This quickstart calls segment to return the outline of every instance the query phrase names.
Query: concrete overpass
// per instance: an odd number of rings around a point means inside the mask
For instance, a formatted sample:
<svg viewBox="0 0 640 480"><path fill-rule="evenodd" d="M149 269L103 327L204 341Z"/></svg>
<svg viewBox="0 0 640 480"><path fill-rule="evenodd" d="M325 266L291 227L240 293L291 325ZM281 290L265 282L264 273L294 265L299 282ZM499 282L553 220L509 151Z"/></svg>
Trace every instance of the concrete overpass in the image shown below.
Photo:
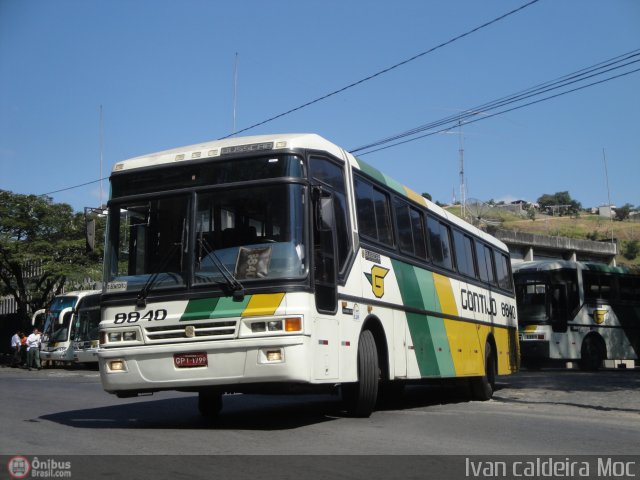
<svg viewBox="0 0 640 480"><path fill-rule="evenodd" d="M548 236L506 230L496 229L492 234L507 245L511 254L512 263L548 259L560 259L578 261L592 261L615 266L615 257L617 253L617 244L610 242L601 242L586 240L581 240L564 237Z"/></svg>

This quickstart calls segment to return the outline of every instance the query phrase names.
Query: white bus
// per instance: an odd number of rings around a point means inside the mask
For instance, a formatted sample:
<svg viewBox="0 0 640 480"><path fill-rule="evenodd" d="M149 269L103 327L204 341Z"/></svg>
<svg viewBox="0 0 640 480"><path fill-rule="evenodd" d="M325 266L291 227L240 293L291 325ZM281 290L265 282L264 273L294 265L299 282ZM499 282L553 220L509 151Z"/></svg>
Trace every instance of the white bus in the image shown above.
<svg viewBox="0 0 640 480"><path fill-rule="evenodd" d="M52 302L45 312L44 324L42 328L42 342L40 352L41 361L51 364L57 364L72 365L74 361L74 353L72 336L73 324L77 317L76 313L76 309L82 306L84 299L91 295L100 294L100 290L88 290L84 291L74 291L58 295L54 298Z"/></svg>
<svg viewBox="0 0 640 480"><path fill-rule="evenodd" d="M220 412L223 393L335 388L339 385L348 414L367 417L374 409L379 393L398 392L404 382L437 378L468 377L475 399L490 399L497 375L515 373L518 361L516 310L508 251L503 243L450 214L330 142L314 134L289 134L228 139L165 151L117 163L112 171L99 356L103 389L122 397L170 389L198 392L200 413L210 417Z"/></svg>
<svg viewBox="0 0 640 480"><path fill-rule="evenodd" d="M75 364L92 365L98 366L98 358L97 354L99 346L99 324L101 320L100 309L100 297L101 291L88 295L79 303L72 324L71 337L73 341L73 350L74 360Z"/></svg>
<svg viewBox="0 0 640 480"><path fill-rule="evenodd" d="M640 276L623 267L610 267L604 264L549 260L545 261L527 262L514 266L514 279L516 286L523 365L536 368L550 364L576 361L583 370L595 370L601 367L604 360L637 360L640 352Z"/></svg>

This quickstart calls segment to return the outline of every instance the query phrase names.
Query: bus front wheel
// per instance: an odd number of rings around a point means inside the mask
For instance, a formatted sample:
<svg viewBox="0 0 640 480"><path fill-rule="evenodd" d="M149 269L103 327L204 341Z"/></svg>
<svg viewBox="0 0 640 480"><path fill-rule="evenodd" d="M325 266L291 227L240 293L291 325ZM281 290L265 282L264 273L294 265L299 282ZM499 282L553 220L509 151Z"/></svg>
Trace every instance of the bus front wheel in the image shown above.
<svg viewBox="0 0 640 480"><path fill-rule="evenodd" d="M475 377L470 379L471 394L473 399L483 401L490 400L492 397L495 390L495 384L497 372L497 366L491 343L487 342L485 348L485 363L484 361L485 374L480 377Z"/></svg>
<svg viewBox="0 0 640 480"><path fill-rule="evenodd" d="M376 345L374 337L370 330L365 330L361 332L359 340L357 358L358 382L347 384L343 384L341 388L343 401L347 412L350 416L365 418L370 416L375 407L377 398L380 372Z"/></svg>

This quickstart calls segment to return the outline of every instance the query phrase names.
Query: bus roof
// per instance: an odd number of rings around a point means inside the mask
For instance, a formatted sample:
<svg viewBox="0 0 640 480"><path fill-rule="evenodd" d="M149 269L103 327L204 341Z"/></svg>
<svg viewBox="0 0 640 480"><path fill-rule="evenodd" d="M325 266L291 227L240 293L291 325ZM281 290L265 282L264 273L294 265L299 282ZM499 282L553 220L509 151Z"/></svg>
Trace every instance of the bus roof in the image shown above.
<svg viewBox="0 0 640 480"><path fill-rule="evenodd" d="M576 269L596 271L607 273L634 274L638 273L626 267L620 266L610 266L606 264L593 262L579 262L564 260L538 260L540 261L524 262L512 265L514 274L518 272L548 271L566 269Z"/></svg>
<svg viewBox="0 0 640 480"><path fill-rule="evenodd" d="M100 294L103 292L100 290L79 290L77 291L73 291L67 292L57 295L58 296L76 296L80 298L92 294Z"/></svg>
<svg viewBox="0 0 640 480"><path fill-rule="evenodd" d="M254 151L263 153L271 150L294 149L302 148L324 150L340 158L344 158L344 150L320 136L316 134L304 133L294 133L292 134L282 134L236 137L184 146L140 156L116 163L112 171L113 173L133 169L179 162L197 161L207 158L216 159L228 154Z"/></svg>
<svg viewBox="0 0 640 480"><path fill-rule="evenodd" d="M114 165L112 173L116 174L125 171L140 168L174 164L192 161L201 161L208 158L217 159L226 155L247 152L265 152L282 150L307 149L326 151L336 157L347 161L351 167L361 171L405 197L446 219L451 223L471 232L485 241L507 252L507 246L499 240L438 206L421 195L393 179L374 167L347 152L343 149L319 135L311 133L289 133L281 134L236 137L190 145L143 155L119 162Z"/></svg>

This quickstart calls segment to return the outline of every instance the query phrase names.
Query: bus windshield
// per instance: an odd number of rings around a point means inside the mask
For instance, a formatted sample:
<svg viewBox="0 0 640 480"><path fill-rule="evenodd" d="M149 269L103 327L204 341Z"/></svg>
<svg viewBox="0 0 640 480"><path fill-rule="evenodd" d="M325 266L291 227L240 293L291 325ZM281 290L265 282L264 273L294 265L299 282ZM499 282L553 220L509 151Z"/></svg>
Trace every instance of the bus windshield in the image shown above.
<svg viewBox="0 0 640 480"><path fill-rule="evenodd" d="M72 338L74 342L87 342L99 340L99 324L101 320L100 309L95 307L94 309L88 309L80 310L74 323L72 329Z"/></svg>
<svg viewBox="0 0 640 480"><path fill-rule="evenodd" d="M547 303L546 298L549 287L541 278L531 278L527 279L521 279L516 285L516 295L519 321L522 323L540 323L548 320L546 305Z"/></svg>
<svg viewBox="0 0 640 480"><path fill-rule="evenodd" d="M549 322L554 323L566 323L569 318L580 304L576 270L554 270L549 271L518 273L514 275L516 286L516 297L518 309L519 321L522 325L531 324L537 324Z"/></svg>
<svg viewBox="0 0 640 480"><path fill-rule="evenodd" d="M197 285L222 282L228 270L238 280L244 282L252 280L301 277L305 272L304 224L303 220L304 187L297 185L279 185L253 188L249 197L245 191L233 190L203 194L197 197L197 216L195 264L195 281Z"/></svg>
<svg viewBox="0 0 640 480"><path fill-rule="evenodd" d="M300 278L306 275L307 269L304 223L306 187L297 183L271 183L240 188L212 186L212 189L199 188L192 192L154 198L149 200L125 202L112 201L110 208L110 221L105 265L108 293L192 287L284 279Z"/></svg>
<svg viewBox="0 0 640 480"><path fill-rule="evenodd" d="M77 301L77 297L73 296L59 296L54 299L47 312L43 329L43 341L59 342L67 340L71 315L67 315L62 324L58 324L58 318L61 311L66 308L74 307Z"/></svg>

